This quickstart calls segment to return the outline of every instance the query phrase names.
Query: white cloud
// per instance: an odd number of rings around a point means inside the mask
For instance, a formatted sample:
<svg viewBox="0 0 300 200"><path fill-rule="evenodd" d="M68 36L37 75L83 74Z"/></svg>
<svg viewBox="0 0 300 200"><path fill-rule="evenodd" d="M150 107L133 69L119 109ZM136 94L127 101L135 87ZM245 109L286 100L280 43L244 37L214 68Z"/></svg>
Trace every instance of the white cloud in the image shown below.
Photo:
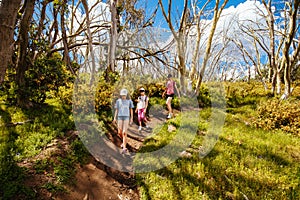
<svg viewBox="0 0 300 200"><path fill-rule="evenodd" d="M245 26L254 26L256 22L265 25L265 19L261 16L262 12L266 14L264 7L259 1L248 0L243 3L239 4L236 6L232 6L223 10L221 18L219 19L214 37L212 49L212 58L224 45L224 36L232 37L243 41L245 45L249 44L249 51L251 52L253 48L246 39L248 39L246 35L242 33L239 26L242 24ZM224 70L229 72L227 76L236 79L236 78L245 76L243 69L243 59L239 50L233 44L224 51L224 59L221 58L220 62L224 63L230 61ZM211 28L212 22L211 20L201 20L201 27L205 27L202 33L200 45L201 46L200 53L200 63L203 57L205 50L208 36ZM195 48L194 44L195 36L194 39L190 38L188 42L187 55L187 66L190 62ZM190 35L197 35L196 34L196 30L193 26L190 31ZM173 38L171 34L169 39L162 41L162 44L165 44ZM171 50L175 52L175 48L172 47ZM252 66L251 71L255 70Z"/></svg>
<svg viewBox="0 0 300 200"><path fill-rule="evenodd" d="M92 23L93 24L102 25L100 24L108 23L110 20L110 13L108 5L105 3L100 2L96 0L88 0L89 13L89 17ZM86 16L83 6L79 6L81 7L77 8L74 14L77 17L75 18L79 21L74 20L73 27L69 27L73 29L73 30L77 30L80 28L80 24L85 20ZM71 5L69 5L69 9L71 10L72 9Z"/></svg>
<svg viewBox="0 0 300 200"><path fill-rule="evenodd" d="M236 6L232 6L223 10L222 15L218 22L214 38L214 45L218 45L222 47L225 40L223 36L236 39L241 41L248 52L253 53L254 49L251 38L241 30L240 25L250 27L257 28L257 24L266 27L266 22L262 15L263 14L267 15L267 12L262 4L258 1L248 0L243 3L241 3ZM243 60L241 53L232 42L225 50L221 60L222 64L224 68L222 70L226 71L226 76L235 79L244 77L248 74L246 65ZM253 77L254 69L255 68L251 67L251 73ZM267 44L268 38L267 36L265 41ZM216 47L216 53L218 50ZM262 56L264 53L262 50ZM227 61L230 60L230 62Z"/></svg>
<svg viewBox="0 0 300 200"><path fill-rule="evenodd" d="M104 38L100 36L107 37L108 28L99 28L99 26L108 26L110 23L110 10L108 4L101 2L98 0L88 0L89 13L90 25L90 29L92 33L92 40L95 42L103 43ZM73 16L70 15L68 19L68 30L70 35L82 30L84 31L75 37L76 43L85 43L88 39L87 32L85 29L87 25L86 20L86 14L83 5L79 3L79 6L73 7L69 4L69 10L73 10L71 14L74 12ZM94 46L93 50L96 57L100 59L99 57L103 57L103 53L100 46ZM80 47L81 55L85 56L88 49L87 46ZM90 62L90 58L84 58L84 61L88 63ZM71 20L73 21L71 25Z"/></svg>
<svg viewBox="0 0 300 200"><path fill-rule="evenodd" d="M228 32L229 36L234 36L238 34L240 34L240 29L239 24L245 25L244 26L254 24L251 22L256 22L258 23L265 24L265 21L261 14L262 11L265 15L267 12L262 4L258 1L250 0L248 0L243 3L237 5L236 7L232 6L226 9L222 12L222 15L218 23L218 30L221 31L228 29Z"/></svg>
<svg viewBox="0 0 300 200"><path fill-rule="evenodd" d="M240 22L244 25L251 25L250 20L264 24L265 24L265 21L260 14L261 11L266 12L262 4L258 1L248 0L243 3L241 3L236 6L232 6L223 10L222 15L218 23L214 39L214 45L222 47L224 41L223 37L225 33L230 37L240 37L240 39L245 39L248 37L241 33L239 26ZM93 25L100 25L106 23L110 23L110 15L109 6L105 3L100 2L97 0L88 0L88 4L90 8L96 4L93 8L90 13L90 17ZM201 56L203 56L211 24L211 20L202 20L201 22L203 27L206 26L205 31L203 34L201 42L202 49L200 51ZM73 24L73 28L73 32L80 28L80 23L82 23L85 18L85 14L83 8L81 9L77 9L75 14L78 19L78 23ZM236 59L237 64L232 66L240 66L241 59L238 50L234 51L235 47L231 46L230 52L227 58L233 59L232 58ZM171 33L166 34L162 31L156 31L157 34L156 37L162 40L157 42L162 45L169 43L172 38L162 37ZM187 49L188 54L189 53L186 57L191 58L194 49L192 40L188 44L192 47ZM83 41L87 39L87 37L83 35L76 38L76 40L80 40ZM104 33L108 31L108 29L104 29L103 31L98 33ZM228 70L231 75L233 70ZM158 36L160 32L163 36ZM217 51L219 49L215 48L213 50ZM154 42L151 46L155 47Z"/></svg>

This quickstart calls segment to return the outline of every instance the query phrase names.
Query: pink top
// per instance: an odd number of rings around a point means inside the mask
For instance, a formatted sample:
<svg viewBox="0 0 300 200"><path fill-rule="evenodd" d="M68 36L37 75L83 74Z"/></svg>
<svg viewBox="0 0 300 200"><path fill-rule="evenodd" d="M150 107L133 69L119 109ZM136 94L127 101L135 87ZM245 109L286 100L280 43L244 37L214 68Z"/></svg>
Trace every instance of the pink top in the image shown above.
<svg viewBox="0 0 300 200"><path fill-rule="evenodd" d="M174 94L175 81L171 80L168 80L166 86L167 90L166 93L167 95Z"/></svg>

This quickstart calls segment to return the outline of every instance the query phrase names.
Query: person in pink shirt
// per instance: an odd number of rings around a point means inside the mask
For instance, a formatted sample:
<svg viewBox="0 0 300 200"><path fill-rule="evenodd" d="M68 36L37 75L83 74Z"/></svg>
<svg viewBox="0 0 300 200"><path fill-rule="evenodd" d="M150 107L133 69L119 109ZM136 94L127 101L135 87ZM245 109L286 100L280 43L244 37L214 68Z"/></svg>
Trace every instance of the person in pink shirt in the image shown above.
<svg viewBox="0 0 300 200"><path fill-rule="evenodd" d="M166 103L168 111L168 114L167 119L170 119L172 116L172 111L171 102L174 96L174 94L175 88L177 93L179 98L180 98L180 94L178 89L176 85L176 83L173 79L172 81L172 75L170 74L169 73L166 85L166 88L162 95L163 99L165 96L165 94L167 98Z"/></svg>

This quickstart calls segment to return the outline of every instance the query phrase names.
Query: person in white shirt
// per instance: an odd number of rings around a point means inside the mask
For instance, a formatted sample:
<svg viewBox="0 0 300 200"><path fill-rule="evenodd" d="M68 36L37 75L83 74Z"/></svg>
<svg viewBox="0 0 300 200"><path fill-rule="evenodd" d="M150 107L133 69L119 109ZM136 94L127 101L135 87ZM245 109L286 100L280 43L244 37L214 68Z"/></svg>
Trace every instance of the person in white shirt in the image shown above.
<svg viewBox="0 0 300 200"><path fill-rule="evenodd" d="M147 129L148 127L146 123L148 122L146 117L146 113L148 105L149 99L147 95L145 95L145 90L144 88L140 88L139 93L140 91L140 96L138 97L136 110L135 111L138 115L139 131L143 130L142 129L142 123L143 121L146 126Z"/></svg>

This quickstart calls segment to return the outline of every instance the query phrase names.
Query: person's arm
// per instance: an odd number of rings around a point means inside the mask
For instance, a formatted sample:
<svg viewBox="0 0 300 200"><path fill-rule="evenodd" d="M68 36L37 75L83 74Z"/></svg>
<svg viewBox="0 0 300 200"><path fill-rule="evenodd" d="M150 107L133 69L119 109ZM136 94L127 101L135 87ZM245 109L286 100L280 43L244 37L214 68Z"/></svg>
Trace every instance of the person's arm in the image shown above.
<svg viewBox="0 0 300 200"><path fill-rule="evenodd" d="M132 101L130 99L130 124L134 123L133 122L133 110L134 106Z"/></svg>
<svg viewBox="0 0 300 200"><path fill-rule="evenodd" d="M162 95L162 99L163 97L164 99L167 89L166 87Z"/></svg>
<svg viewBox="0 0 300 200"><path fill-rule="evenodd" d="M118 112L118 100L115 105L115 110L113 122L115 123L117 118Z"/></svg>
<svg viewBox="0 0 300 200"><path fill-rule="evenodd" d="M174 85L178 95L178 98L180 98L180 96L179 89L177 87L176 82Z"/></svg>
<svg viewBox="0 0 300 200"><path fill-rule="evenodd" d="M130 124L134 123L133 122L133 110L134 109L130 108Z"/></svg>
<svg viewBox="0 0 300 200"><path fill-rule="evenodd" d="M140 101L139 96L137 100L136 99L137 105ZM136 106L135 113L139 112L138 111L138 106Z"/></svg>
<svg viewBox="0 0 300 200"><path fill-rule="evenodd" d="M118 109L116 108L113 121L115 124L116 122L118 111Z"/></svg>
<svg viewBox="0 0 300 200"><path fill-rule="evenodd" d="M168 80L165 84L165 89L162 95L162 98L164 98L166 93L167 93L168 85Z"/></svg>
<svg viewBox="0 0 300 200"><path fill-rule="evenodd" d="M147 95L146 99L144 112L146 113L146 112L148 105L148 101L149 97Z"/></svg>

